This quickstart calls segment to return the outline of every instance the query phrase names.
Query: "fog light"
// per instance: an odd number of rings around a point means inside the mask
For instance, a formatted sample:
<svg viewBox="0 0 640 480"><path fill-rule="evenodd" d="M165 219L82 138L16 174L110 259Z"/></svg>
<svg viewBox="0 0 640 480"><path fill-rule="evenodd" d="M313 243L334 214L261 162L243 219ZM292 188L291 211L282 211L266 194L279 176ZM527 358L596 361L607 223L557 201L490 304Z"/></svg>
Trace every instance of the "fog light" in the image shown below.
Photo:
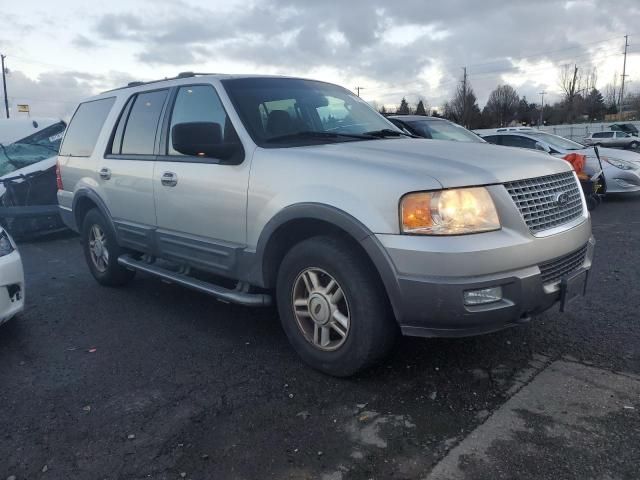
<svg viewBox="0 0 640 480"><path fill-rule="evenodd" d="M464 292L464 303L469 306L476 305L486 304L496 302L502 300L502 289L500 286L487 288L474 290L468 290Z"/></svg>

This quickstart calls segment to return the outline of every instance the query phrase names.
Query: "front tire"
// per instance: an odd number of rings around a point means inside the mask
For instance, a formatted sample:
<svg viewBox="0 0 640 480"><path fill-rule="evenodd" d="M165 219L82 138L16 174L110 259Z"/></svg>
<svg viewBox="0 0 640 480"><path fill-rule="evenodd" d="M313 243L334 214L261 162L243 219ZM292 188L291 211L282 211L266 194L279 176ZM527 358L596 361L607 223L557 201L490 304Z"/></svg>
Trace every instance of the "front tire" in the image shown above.
<svg viewBox="0 0 640 480"><path fill-rule="evenodd" d="M302 359L313 368L334 376L343 377L352 375L368 367L386 355L397 339L398 327L392 316L385 290L376 272L363 253L349 242L335 237L322 236L309 239L297 244L286 254L279 268L276 294L281 323L290 342Z"/></svg>
<svg viewBox="0 0 640 480"><path fill-rule="evenodd" d="M637 142L635 141L630 143L629 148L634 150L637 149L640 144Z"/></svg>
<svg viewBox="0 0 640 480"><path fill-rule="evenodd" d="M115 232L102 213L97 209L92 209L85 216L82 229L82 243L87 264L96 281L102 285L109 286L120 286L126 284L135 276L135 272L127 269L118 264L118 258L123 252L117 242Z"/></svg>

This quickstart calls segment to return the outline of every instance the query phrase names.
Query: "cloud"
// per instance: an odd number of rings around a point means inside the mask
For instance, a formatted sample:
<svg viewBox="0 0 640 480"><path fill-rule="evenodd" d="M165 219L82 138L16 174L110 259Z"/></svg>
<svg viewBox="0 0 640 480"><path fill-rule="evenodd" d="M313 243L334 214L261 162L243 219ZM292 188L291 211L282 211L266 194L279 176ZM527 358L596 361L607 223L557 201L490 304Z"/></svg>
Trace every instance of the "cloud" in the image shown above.
<svg viewBox="0 0 640 480"><path fill-rule="evenodd" d="M109 72L103 76L94 75L78 71L52 72L41 74L34 80L20 71L13 70L7 77L7 85L10 110L13 116L17 115L16 104L29 104L31 108L31 115L38 117L53 117L69 120L79 102L95 94L95 92L123 85L135 79L128 74L121 72Z"/></svg>

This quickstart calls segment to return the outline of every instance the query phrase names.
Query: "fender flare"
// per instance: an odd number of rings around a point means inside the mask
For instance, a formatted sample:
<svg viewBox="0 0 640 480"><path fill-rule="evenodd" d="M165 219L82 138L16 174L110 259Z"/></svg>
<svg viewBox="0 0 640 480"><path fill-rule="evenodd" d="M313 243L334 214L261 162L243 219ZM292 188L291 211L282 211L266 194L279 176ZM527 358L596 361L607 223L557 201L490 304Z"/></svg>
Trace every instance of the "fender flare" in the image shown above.
<svg viewBox="0 0 640 480"><path fill-rule="evenodd" d="M75 192L72 204L72 213L73 220L76 226L76 231L81 233L82 225L78 224L76 216L77 210L77 206L81 199L86 198L92 201L103 215L117 237L117 231L109 210L105 203L102 199L95 191L85 187L79 189Z"/></svg>
<svg viewBox="0 0 640 480"><path fill-rule="evenodd" d="M266 224L261 233L256 248L257 271L253 271L262 286L269 282L265 276L265 257L270 240L278 228L291 221L312 219L327 222L344 231L360 245L368 256L379 275L387 294L397 320L400 320L401 308L401 297L398 279L392 260L374 233L358 220L348 213L335 207L318 203L300 203L286 207L279 212Z"/></svg>

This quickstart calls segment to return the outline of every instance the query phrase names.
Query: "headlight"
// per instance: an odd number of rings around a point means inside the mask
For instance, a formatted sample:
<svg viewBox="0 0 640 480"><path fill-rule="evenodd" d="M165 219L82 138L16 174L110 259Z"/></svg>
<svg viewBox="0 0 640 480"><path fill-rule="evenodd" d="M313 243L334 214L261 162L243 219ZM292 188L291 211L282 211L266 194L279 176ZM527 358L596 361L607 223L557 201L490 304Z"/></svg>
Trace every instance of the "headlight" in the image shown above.
<svg viewBox="0 0 640 480"><path fill-rule="evenodd" d="M610 158L608 157L602 156L601 159L617 168L624 170L635 170L639 168L634 163L623 160Z"/></svg>
<svg viewBox="0 0 640 480"><path fill-rule="evenodd" d="M3 231L0 231L0 257L7 255L10 253L14 251L13 245L12 244L8 237L7 233Z"/></svg>
<svg viewBox="0 0 640 480"><path fill-rule="evenodd" d="M475 233L497 230L501 228L494 202L485 187L474 187L428 192L411 193L404 196L401 201L401 233L432 235L451 235Z"/></svg>

